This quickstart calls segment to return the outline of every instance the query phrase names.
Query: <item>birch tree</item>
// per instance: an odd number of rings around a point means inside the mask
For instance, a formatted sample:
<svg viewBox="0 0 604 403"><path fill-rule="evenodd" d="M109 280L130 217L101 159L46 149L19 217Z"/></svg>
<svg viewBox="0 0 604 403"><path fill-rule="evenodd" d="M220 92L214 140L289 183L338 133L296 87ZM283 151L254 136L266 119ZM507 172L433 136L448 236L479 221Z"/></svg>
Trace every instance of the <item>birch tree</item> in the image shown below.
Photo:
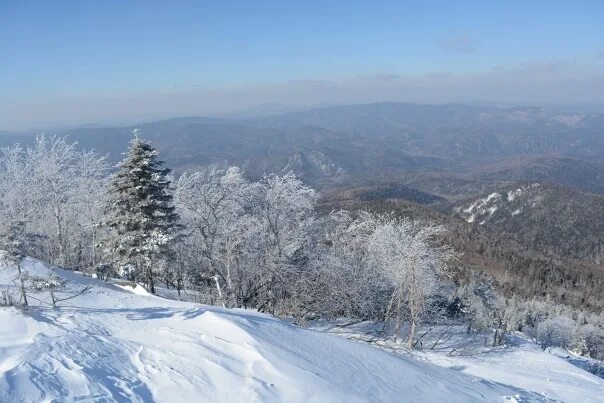
<svg viewBox="0 0 604 403"><path fill-rule="evenodd" d="M413 348L417 326L426 309L428 299L436 289L440 277L447 272L447 262L455 256L454 252L446 245L438 245L435 238L443 233L444 228L440 226L430 225L422 227L408 220L396 218L392 216L378 217L375 229L368 239L368 245L372 258L377 265L384 270L392 284L393 290L386 316L394 314L396 322L395 329L395 338L400 335L404 308L406 309L410 324L410 329L407 341L408 348Z"/></svg>
<svg viewBox="0 0 604 403"><path fill-rule="evenodd" d="M186 234L194 242L193 246L202 257L202 262L213 280L221 303L224 307L233 294L233 284L232 271L238 240L239 221L244 214L243 209L244 199L249 188L249 184L243 177L241 170L236 167L231 167L225 171L213 169L182 175L177 182L175 197L176 204L187 227ZM223 290L223 286L227 287L226 296Z"/></svg>
<svg viewBox="0 0 604 403"><path fill-rule="evenodd" d="M33 146L26 148L17 145L4 149L0 161L0 206L5 214L24 223L28 232L40 235L41 247L38 257L60 266L75 268L82 268L94 265L94 234L97 229L97 220L101 217L100 208L108 167L106 159L91 151L81 151L76 148L76 144L67 142L66 138L42 136L37 137Z"/></svg>
<svg viewBox="0 0 604 403"><path fill-rule="evenodd" d="M279 285L282 292L287 284L284 274L288 267L288 261L301 246L310 227L315 217L314 209L318 196L313 189L305 185L291 172L282 176L276 175L270 175L263 178L259 185L257 207L256 213L263 232L262 242L263 266L266 272L264 292L264 299L259 309L274 312L277 301L281 296L277 295Z"/></svg>

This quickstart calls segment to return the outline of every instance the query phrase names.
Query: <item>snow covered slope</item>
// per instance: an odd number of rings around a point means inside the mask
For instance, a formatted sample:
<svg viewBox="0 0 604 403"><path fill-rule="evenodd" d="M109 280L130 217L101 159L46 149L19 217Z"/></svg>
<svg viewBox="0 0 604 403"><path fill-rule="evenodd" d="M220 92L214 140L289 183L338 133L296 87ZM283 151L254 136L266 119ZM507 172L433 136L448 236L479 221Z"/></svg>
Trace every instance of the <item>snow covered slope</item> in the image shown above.
<svg viewBox="0 0 604 403"><path fill-rule="evenodd" d="M544 197L543 190L538 183L527 185L523 185L496 192L491 193L487 196L476 200L466 205L455 208L455 212L467 221L471 223L476 222L483 225L491 220L500 220L519 215L525 210L533 209L538 207Z"/></svg>
<svg viewBox="0 0 604 403"><path fill-rule="evenodd" d="M489 352L467 356L452 357L448 355L430 351L417 354L430 362L443 367L455 369L463 373L480 377L486 380L496 382L515 387L520 390L531 391L542 398L533 397L529 400L542 401L587 402L604 402L604 380L590 373L575 366L560 356L547 352L542 351L536 344L516 337L518 345L514 347L495 349Z"/></svg>
<svg viewBox="0 0 604 403"><path fill-rule="evenodd" d="M591 359L577 356L566 350L557 348L550 352L543 351L520 332L507 335L508 345L491 347L492 334L480 333L467 334L467 324L451 321L446 323L419 328L425 349L410 352L403 347L404 343L394 344L391 338L386 339L376 335L375 330L384 326L374 322L360 322L343 326L327 321L318 321L311 324L312 328L350 339L363 340L378 348L392 351L462 373L480 378L484 381L507 386L519 391L509 400L523 402L604 402L604 379L585 371Z"/></svg>
<svg viewBox="0 0 604 403"><path fill-rule="evenodd" d="M521 400L526 401L542 401L542 396L440 367L385 352L367 345L319 332L301 329L270 316L242 310L229 310L163 299L134 292L73 273L57 270L76 289L93 284L94 289L54 310L38 302L26 315L13 308L0 308L0 402L100 401L219 402L279 401L298 402L306 401L343 402L368 401L377 402L455 402ZM47 266L29 258L25 265L29 271L42 275L46 274ZM13 269L0 270L0 287L12 286ZM47 296L35 295L41 300Z"/></svg>
<svg viewBox="0 0 604 403"><path fill-rule="evenodd" d="M477 199L471 199L460 203L452 209L455 214L468 222L510 235L524 246L533 250L557 255L558 257L582 260L599 265L604 263L604 199L601 195L584 193L573 189L554 186L549 184L531 183L533 184L516 184L504 186Z"/></svg>

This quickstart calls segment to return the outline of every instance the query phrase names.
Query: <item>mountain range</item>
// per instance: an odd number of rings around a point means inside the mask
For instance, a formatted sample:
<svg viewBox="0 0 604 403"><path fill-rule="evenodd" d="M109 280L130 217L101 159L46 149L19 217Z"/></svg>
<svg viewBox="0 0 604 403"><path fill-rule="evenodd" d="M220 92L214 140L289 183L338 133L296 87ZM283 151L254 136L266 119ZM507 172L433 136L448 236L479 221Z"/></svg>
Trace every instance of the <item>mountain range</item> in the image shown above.
<svg viewBox="0 0 604 403"><path fill-rule="evenodd" d="M529 292L557 293L581 303L582 293L576 284L585 284L586 295L595 295L604 289L604 113L568 111L540 106L428 105L386 102L371 104L328 107L254 118L183 117L125 127L84 127L56 130L48 133L67 137L83 148L95 150L117 163L127 148L133 127L138 127L176 173L208 166L240 165L253 180L267 173L291 171L322 192L324 209L345 207L395 210L404 215L443 223L452 231L448 239L464 256L466 265L495 274L515 292L522 287L523 274L533 276L535 285ZM0 145L32 144L36 132L0 132ZM562 275L563 291L539 287L546 276ZM592 305L600 306L599 298L595 298ZM505 279L514 272L515 280Z"/></svg>
<svg viewBox="0 0 604 403"><path fill-rule="evenodd" d="M422 105L403 103L379 103L321 108L253 119L227 119L196 117L178 118L136 125L161 152L171 166L177 169L190 169L197 166L235 164L243 166L251 176L259 176L267 172L292 170L306 180L317 185L364 181L370 184L385 177L405 180L410 172L433 173L428 177L443 176L459 180L529 180L542 179L565 185L572 181L574 186L589 191L602 192L601 170L604 162L604 114L565 113L540 107L514 107L504 108L455 104L439 105ZM65 135L85 148L93 148L117 161L127 146L132 127L80 127L75 129L54 130L51 134ZM33 133L0 132L0 143L4 145L16 142L32 142ZM584 178L583 172L595 172L599 178Z"/></svg>

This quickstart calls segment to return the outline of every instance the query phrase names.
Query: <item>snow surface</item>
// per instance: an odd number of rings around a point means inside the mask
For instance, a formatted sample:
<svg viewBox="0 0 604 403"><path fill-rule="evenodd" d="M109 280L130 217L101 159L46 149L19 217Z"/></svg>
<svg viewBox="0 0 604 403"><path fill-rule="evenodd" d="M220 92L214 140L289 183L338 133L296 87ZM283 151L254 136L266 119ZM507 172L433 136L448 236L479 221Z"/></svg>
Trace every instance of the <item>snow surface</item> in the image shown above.
<svg viewBox="0 0 604 403"><path fill-rule="evenodd" d="M92 284L91 291L54 309L39 302L25 313L13 308L0 308L0 402L126 401L143 402L251 402L255 401L322 402L399 402L546 401L543 396L504 384L501 377L472 371L474 376L381 350L364 343L352 341L322 332L302 329L268 315L244 310L231 310L165 299L57 269L58 274L69 280L73 291ZM603 386L585 371L584 378L572 375L577 388L583 386L604 396ZM44 276L49 269L39 261L28 259L23 266L31 272ZM11 287L14 269L0 270L0 287ZM34 297L44 301L47 296L40 294ZM558 365L552 360L543 365Z"/></svg>
<svg viewBox="0 0 604 403"><path fill-rule="evenodd" d="M404 341L393 343L391 338L385 339L374 332L376 326L382 329L383 325L370 322L362 322L352 325L340 326L329 323L312 324L313 328L318 329L347 338L370 342L376 347L389 350L465 374L480 378L485 382L508 386L518 391L508 400L519 402L604 402L604 379L583 370L591 359L577 356L562 349L556 349L552 352L543 351L520 333L507 336L509 346L485 347L485 339L490 346L493 334L475 333L468 335L465 324L430 325L419 329L418 334L422 334L423 343L426 348L420 351L416 350L411 353L403 347Z"/></svg>
<svg viewBox="0 0 604 403"><path fill-rule="evenodd" d="M451 357L444 354L428 352L422 355L430 362L448 368L455 369L466 374L480 377L487 380L514 386L520 390L531 391L542 396L542 399L532 398L538 401L589 402L604 402L604 380L590 373L575 366L556 355L542 351L535 343L523 343L519 346L514 348L501 349L485 354L479 354L472 356L461 356Z"/></svg>

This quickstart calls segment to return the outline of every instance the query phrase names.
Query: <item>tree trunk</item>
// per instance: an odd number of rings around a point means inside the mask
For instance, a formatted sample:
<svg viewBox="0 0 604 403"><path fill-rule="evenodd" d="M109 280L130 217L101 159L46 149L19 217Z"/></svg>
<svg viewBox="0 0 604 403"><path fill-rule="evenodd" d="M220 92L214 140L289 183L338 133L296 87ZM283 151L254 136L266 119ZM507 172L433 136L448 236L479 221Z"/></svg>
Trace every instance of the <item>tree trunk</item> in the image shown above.
<svg viewBox="0 0 604 403"><path fill-rule="evenodd" d="M53 290L51 288L49 291L51 297L52 305L53 308L56 308L56 301Z"/></svg>
<svg viewBox="0 0 604 403"><path fill-rule="evenodd" d="M20 291L24 304L27 308L28 302L26 293L25 286L20 265L20 262L17 262L17 266L18 274L20 282Z"/></svg>
<svg viewBox="0 0 604 403"><path fill-rule="evenodd" d="M180 268L177 275L176 284L177 291L179 298L181 295L181 291L183 287L182 273Z"/></svg>
<svg viewBox="0 0 604 403"><path fill-rule="evenodd" d="M416 322L414 318L412 316L411 323L410 332L409 337L407 341L407 346L410 350L411 349L414 347L414 341L416 329Z"/></svg>
<svg viewBox="0 0 604 403"><path fill-rule="evenodd" d="M155 294L154 280L153 276L152 269L149 265L146 270L147 274L147 282L149 290L149 291L151 294Z"/></svg>
<svg viewBox="0 0 604 403"><path fill-rule="evenodd" d="M398 337L400 337L400 333L402 325L401 318L402 297L400 294L397 299L397 311L395 333L394 337L394 341L396 342Z"/></svg>
<svg viewBox="0 0 604 403"><path fill-rule="evenodd" d="M54 205L55 203L54 210L54 217L56 222L57 228L56 234L59 248L58 254L59 252L58 261L60 266L65 266L65 253L64 238L64 234L61 217L60 211L58 206L58 202L55 200Z"/></svg>
<svg viewBox="0 0 604 403"><path fill-rule="evenodd" d="M215 282L216 287L222 307L225 308L226 308L221 288L217 274L214 274L213 278Z"/></svg>

